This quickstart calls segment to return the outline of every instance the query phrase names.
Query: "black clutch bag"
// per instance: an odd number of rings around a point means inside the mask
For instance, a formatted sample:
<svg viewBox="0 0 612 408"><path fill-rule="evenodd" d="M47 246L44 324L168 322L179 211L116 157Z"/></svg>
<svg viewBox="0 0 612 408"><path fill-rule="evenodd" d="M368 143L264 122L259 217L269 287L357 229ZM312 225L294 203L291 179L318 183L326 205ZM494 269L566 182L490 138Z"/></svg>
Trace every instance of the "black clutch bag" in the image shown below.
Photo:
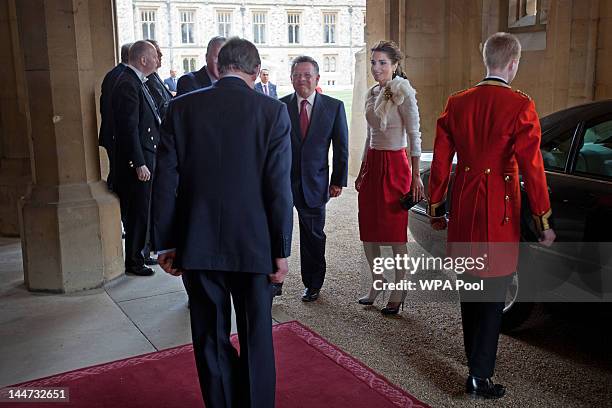
<svg viewBox="0 0 612 408"><path fill-rule="evenodd" d="M401 207L405 210L409 210L417 204L423 200L414 201L412 198L412 192L411 194L410 192L405 194L399 199Z"/></svg>

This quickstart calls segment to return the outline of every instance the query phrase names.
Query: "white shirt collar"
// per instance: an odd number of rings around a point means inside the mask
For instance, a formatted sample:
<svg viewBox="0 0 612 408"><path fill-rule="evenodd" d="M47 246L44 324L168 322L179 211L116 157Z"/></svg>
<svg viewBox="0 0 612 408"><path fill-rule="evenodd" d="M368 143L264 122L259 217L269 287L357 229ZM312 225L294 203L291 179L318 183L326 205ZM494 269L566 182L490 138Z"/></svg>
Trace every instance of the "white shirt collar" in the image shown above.
<svg viewBox="0 0 612 408"><path fill-rule="evenodd" d="M306 100L308 101L310 106L314 106L314 103L317 92L315 90ZM298 108L300 108L302 100L306 99L305 98L303 98L296 93L297 98Z"/></svg>
<svg viewBox="0 0 612 408"><path fill-rule="evenodd" d="M133 66L132 65L128 65L128 67L132 69L137 75L139 79L140 79L142 83L145 83L148 79L142 72Z"/></svg>

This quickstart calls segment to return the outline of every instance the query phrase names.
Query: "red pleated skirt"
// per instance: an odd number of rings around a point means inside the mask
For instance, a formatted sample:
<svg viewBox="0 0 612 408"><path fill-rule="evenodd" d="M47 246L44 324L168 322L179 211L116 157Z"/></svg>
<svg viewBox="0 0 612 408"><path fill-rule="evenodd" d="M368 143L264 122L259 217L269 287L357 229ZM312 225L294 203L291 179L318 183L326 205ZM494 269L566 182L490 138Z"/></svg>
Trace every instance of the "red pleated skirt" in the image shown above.
<svg viewBox="0 0 612 408"><path fill-rule="evenodd" d="M365 169L358 196L360 240L366 242L377 242L400 243L407 242L408 211L404 210L399 203L400 197L410 191L411 179L411 168L405 150L392 151L369 149L367 156Z"/></svg>

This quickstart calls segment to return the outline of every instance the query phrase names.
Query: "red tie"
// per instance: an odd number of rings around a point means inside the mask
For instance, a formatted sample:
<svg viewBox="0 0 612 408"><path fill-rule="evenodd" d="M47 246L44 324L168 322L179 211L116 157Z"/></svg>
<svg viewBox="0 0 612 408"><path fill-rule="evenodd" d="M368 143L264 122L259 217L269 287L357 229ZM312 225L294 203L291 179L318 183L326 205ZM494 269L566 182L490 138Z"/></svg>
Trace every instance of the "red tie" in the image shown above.
<svg viewBox="0 0 612 408"><path fill-rule="evenodd" d="M309 102L305 99L301 101L301 105L299 117L300 127L302 138L303 140L306 137L309 125L309 120L306 107L307 106Z"/></svg>

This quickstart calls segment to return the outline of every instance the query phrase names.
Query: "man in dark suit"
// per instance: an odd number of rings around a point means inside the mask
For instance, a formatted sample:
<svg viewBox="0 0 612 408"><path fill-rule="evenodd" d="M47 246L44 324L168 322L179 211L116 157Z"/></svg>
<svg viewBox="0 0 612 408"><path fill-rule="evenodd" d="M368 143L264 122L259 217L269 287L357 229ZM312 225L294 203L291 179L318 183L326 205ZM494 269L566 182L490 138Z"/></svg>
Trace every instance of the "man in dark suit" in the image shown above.
<svg viewBox="0 0 612 408"><path fill-rule="evenodd" d="M179 78L177 85L177 96L190 92L197 89L208 87L218 80L219 76L218 65L218 56L220 48L222 47L226 40L224 37L216 36L211 39L208 44L205 59L206 57L206 65L197 71L187 73Z"/></svg>
<svg viewBox="0 0 612 408"><path fill-rule="evenodd" d="M232 38L222 48L219 55L220 80L212 86L172 100L162 131L163 135L159 150L153 202L153 243L159 251L158 262L167 273L182 276L189 298L194 350L201 388L206 407L275 407L275 367L272 340L271 283L282 283L288 270L287 258L290 254L292 227L290 120L284 104L253 91L253 85L259 70L260 58L255 46L246 40ZM240 346L240 357L230 342L231 314L230 294L234 303Z"/></svg>
<svg viewBox="0 0 612 408"><path fill-rule="evenodd" d="M293 199L299 216L300 236L300 253L302 281L305 287L302 300L307 302L317 300L324 281L326 269L325 252L326 236L324 232L325 216L325 207L330 197L338 197L342 192L342 188L347 185L348 163L348 132L344 107L342 101L314 92L320 78L318 63L310 57L301 56L294 59L291 69L291 78L295 93L280 99L287 105L292 124L292 149L293 153L292 172L292 185ZM333 167L330 184L328 156L330 143L333 147Z"/></svg>
<svg viewBox="0 0 612 408"><path fill-rule="evenodd" d="M266 69L262 69L260 73L260 82L255 84L255 90L259 92L272 97L278 100L278 97L276 89L276 85L269 81L269 71Z"/></svg>
<svg viewBox="0 0 612 408"><path fill-rule="evenodd" d="M174 69L170 69L170 77L169 77L164 80L164 84L173 96L176 96L177 88L177 83L178 79L176 77L176 70Z"/></svg>
<svg viewBox="0 0 612 408"><path fill-rule="evenodd" d="M146 85L147 77L157 69L157 53L154 46L146 41L137 41L130 47L129 65L119 77L115 86L112 103L115 123L117 153L116 184L126 234L125 249L125 259L126 273L138 275L153 275L153 270L144 266L144 258L143 251L148 233L148 225L150 212L151 176L155 168L156 149L159 142L159 128L161 121L154 101Z"/></svg>
<svg viewBox="0 0 612 408"><path fill-rule="evenodd" d="M158 58L158 64L156 70L146 78L148 78L145 84L154 100L160 116L163 121L167 108L168 104L172 98L172 95L158 74L157 69L161 68L163 55L157 41L148 39L147 41L155 47Z"/></svg>
<svg viewBox="0 0 612 408"><path fill-rule="evenodd" d="M101 87L100 104L100 109L101 123L99 133L99 146L105 147L109 161L109 173L107 177L107 183L109 190L113 190L113 185L115 161L115 145L114 128L112 109L112 92L118 77L128 65L130 42L121 46L121 62L108 72L103 79Z"/></svg>

